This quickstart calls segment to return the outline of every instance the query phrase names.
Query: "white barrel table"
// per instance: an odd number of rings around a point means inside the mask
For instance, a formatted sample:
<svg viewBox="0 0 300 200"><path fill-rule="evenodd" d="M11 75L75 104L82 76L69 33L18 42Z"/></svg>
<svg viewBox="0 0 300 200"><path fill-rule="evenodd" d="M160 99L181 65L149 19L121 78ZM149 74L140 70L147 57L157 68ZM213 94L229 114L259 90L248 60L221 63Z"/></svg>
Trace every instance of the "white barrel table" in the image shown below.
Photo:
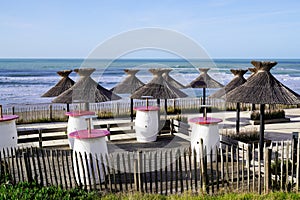
<svg viewBox="0 0 300 200"><path fill-rule="evenodd" d="M197 160L200 161L200 149L201 145L200 144L202 138L203 142L203 150L206 146L207 156L208 154L207 161L210 162L210 153L212 149L213 155L212 160L216 162L216 147L219 147L220 139L219 132L218 123L222 122L222 119L207 117L197 117L189 120L190 123L194 123L192 124L191 141L191 147L194 152L195 149L197 156Z"/></svg>
<svg viewBox="0 0 300 200"><path fill-rule="evenodd" d="M81 130L70 133L68 136L75 139L74 143L73 156L73 160L75 175L76 180L78 184L83 183L89 184L88 173L90 174L90 177L94 176L97 184L104 181L104 173L101 166L99 166L99 170L100 174L98 174L98 170L96 164L97 163L95 155L96 153L99 161L100 159L100 155L102 155L105 161L105 155L108 154L107 143L105 137L111 133L106 130L92 129L89 134L89 130ZM81 153L83 162L82 163L80 159L79 153ZM90 160L90 152L92 155L92 160ZM75 151L77 154L77 162L76 160ZM87 160L85 157L85 152L87 155ZM85 164L88 163L88 166ZM106 164L106 162L103 163ZM100 176L100 181L99 179Z"/></svg>
<svg viewBox="0 0 300 200"><path fill-rule="evenodd" d="M156 141L158 132L158 115L159 107L153 106L147 106L143 107L137 107L133 109L136 110L135 129L136 127L136 137L138 142L151 142Z"/></svg>
<svg viewBox="0 0 300 200"><path fill-rule="evenodd" d="M3 148L9 148L13 147L13 148L17 147L17 133L16 122L14 121L20 117L17 115L2 115L4 116L0 117L0 133L1 137L0 144L0 150L2 151Z"/></svg>
<svg viewBox="0 0 300 200"><path fill-rule="evenodd" d="M68 139L70 148L73 149L74 143L74 138L69 137L69 134L75 131L83 130L87 130L88 128L88 121L86 121L90 118L94 118L96 117L95 112L87 111L74 111L70 112L66 112L66 115L69 116L68 120L67 129ZM91 128L93 129L93 124L91 124Z"/></svg>

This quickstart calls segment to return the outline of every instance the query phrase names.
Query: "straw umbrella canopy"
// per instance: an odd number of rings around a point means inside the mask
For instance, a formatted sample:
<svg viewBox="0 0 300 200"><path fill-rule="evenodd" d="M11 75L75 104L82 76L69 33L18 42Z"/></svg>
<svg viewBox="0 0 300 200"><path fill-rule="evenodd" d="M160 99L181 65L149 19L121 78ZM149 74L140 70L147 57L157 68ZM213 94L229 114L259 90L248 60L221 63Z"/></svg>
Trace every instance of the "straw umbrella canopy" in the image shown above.
<svg viewBox="0 0 300 200"><path fill-rule="evenodd" d="M223 88L217 91L210 96L210 97L215 98L220 98L224 99L226 98L226 94L237 87L245 83L246 81L247 80L243 77L247 70L239 69L232 69L230 70L234 77L224 88Z"/></svg>
<svg viewBox="0 0 300 200"><path fill-rule="evenodd" d="M73 71L71 70L64 70L62 71L58 71L57 74L62 77L59 82L45 93L41 96L44 97L55 97L59 95L73 86L75 83L70 77L69 79L69 74Z"/></svg>
<svg viewBox="0 0 300 200"><path fill-rule="evenodd" d="M69 79L69 74L73 71L71 70L64 70L62 71L58 71L57 74L62 77L58 83L47 91L47 92L42 95L41 97L55 97L61 94L65 91L72 87L75 83L70 77ZM67 111L69 111L69 103L67 103Z"/></svg>
<svg viewBox="0 0 300 200"><path fill-rule="evenodd" d="M131 98L136 99L140 99L144 97L142 96L150 96L156 99L171 99L187 97L187 95L183 92L173 86L163 78L162 74L164 73L164 69L149 69L149 70L153 75L153 79L148 83L143 86L137 90L132 94Z"/></svg>
<svg viewBox="0 0 300 200"><path fill-rule="evenodd" d="M101 86L90 77L90 75L96 70L93 68L84 68L80 69L76 69L74 70L80 77L79 81L76 83L69 89L57 97L51 102L56 103L71 103L75 101L88 103L91 102L102 102L121 99L122 98Z"/></svg>
<svg viewBox="0 0 300 200"><path fill-rule="evenodd" d="M124 69L124 72L128 75L123 81L119 83L114 87L110 90L113 91L114 93L121 94L131 94L139 88L145 84L137 78L136 75L136 73L140 70L134 69Z"/></svg>
<svg viewBox="0 0 300 200"><path fill-rule="evenodd" d="M169 68L165 68L167 69L161 69L163 70L163 74L162 75L165 80L169 83L176 88L181 89L185 88L185 86L184 86L180 83L171 77L169 73L173 70Z"/></svg>
<svg viewBox="0 0 300 200"><path fill-rule="evenodd" d="M275 66L278 62L256 61L250 62L254 65L257 70L255 74L242 85L231 91L227 95L227 101L232 102L239 102L260 104L260 148L264 147L263 146L264 140L264 114L265 104L279 104L292 105L300 103L300 96L296 93L284 85L273 76L270 72L271 68Z"/></svg>
<svg viewBox="0 0 300 200"><path fill-rule="evenodd" d="M188 87L195 88L203 88L203 105L206 105L206 88L220 88L225 86L223 85L209 76L207 72L208 72L209 68L199 68L200 74L200 75L189 84L185 87L190 88ZM205 114L203 111L203 115Z"/></svg>
<svg viewBox="0 0 300 200"><path fill-rule="evenodd" d="M226 94L230 92L232 90L245 83L246 81L247 80L243 77L244 75L248 70L238 69L232 69L230 70L234 77L224 88L223 88L219 90L210 96L210 97L215 98L219 98L226 99ZM238 102L236 106L236 117L237 115L236 124L236 132L239 133L240 115L240 103Z"/></svg>
<svg viewBox="0 0 300 200"><path fill-rule="evenodd" d="M258 71L255 67L253 68L248 68L248 69L251 73L252 74L248 77L248 81L251 77L252 79L252 76ZM255 105L253 102L252 107L252 111L255 111L256 110Z"/></svg>
<svg viewBox="0 0 300 200"><path fill-rule="evenodd" d="M124 69L124 71L128 76L121 82L111 89L111 91L112 91L119 94L131 94L139 88L143 86L144 84L143 82L139 80L136 76L136 73L140 70L134 69ZM131 117L131 121L133 121L133 100L134 99L130 98L130 103Z"/></svg>

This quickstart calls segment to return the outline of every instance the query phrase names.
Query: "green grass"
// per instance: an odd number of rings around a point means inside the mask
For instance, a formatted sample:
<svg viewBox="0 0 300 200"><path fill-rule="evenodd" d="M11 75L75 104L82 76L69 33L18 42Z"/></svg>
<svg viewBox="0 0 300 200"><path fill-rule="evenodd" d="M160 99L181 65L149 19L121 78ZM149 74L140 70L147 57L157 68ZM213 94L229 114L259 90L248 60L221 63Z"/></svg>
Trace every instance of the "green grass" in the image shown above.
<svg viewBox="0 0 300 200"><path fill-rule="evenodd" d="M298 199L300 198L300 194L296 193L275 192L264 195L260 195L255 193L230 193L215 195L206 195L200 194L198 195L188 192L178 195L174 195L176 194L166 196L157 194L145 194L137 192L127 192L112 194L103 194L95 192L88 192L84 190L80 189L74 189L68 190L53 186L45 187L40 186L35 183L22 182L14 186L10 184L0 184L0 199L41 199L82 199L87 200L92 199L115 200L131 200L135 199L140 200L181 200L189 199L194 200L224 200L239 199L243 200L252 199L262 200L269 199L271 200Z"/></svg>

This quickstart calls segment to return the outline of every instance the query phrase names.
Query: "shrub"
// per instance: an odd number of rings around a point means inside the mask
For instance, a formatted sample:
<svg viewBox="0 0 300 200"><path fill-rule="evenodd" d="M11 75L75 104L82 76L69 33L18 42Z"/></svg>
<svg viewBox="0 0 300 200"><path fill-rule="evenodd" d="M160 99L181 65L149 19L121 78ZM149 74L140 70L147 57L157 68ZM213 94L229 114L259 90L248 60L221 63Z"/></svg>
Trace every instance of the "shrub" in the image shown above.
<svg viewBox="0 0 300 200"><path fill-rule="evenodd" d="M276 119L285 118L285 111L283 110L268 110L270 111L265 111L265 119L267 120L272 119ZM255 111L251 113L251 120L259 120L260 118L260 112L256 111Z"/></svg>
<svg viewBox="0 0 300 200"><path fill-rule="evenodd" d="M250 143L252 142L259 141L259 134L258 130L254 127L255 128L247 128L240 130L240 131L237 135L236 132L233 130L226 130L224 134L223 132L222 135L224 135L236 140L246 143Z"/></svg>

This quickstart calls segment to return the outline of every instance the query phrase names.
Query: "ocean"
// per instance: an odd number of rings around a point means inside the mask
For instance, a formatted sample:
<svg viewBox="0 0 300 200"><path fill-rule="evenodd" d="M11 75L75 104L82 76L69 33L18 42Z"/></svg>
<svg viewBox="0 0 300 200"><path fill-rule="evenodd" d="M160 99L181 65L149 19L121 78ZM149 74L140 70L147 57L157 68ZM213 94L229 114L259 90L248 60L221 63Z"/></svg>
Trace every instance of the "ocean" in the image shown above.
<svg viewBox="0 0 300 200"><path fill-rule="evenodd" d="M152 79L152 74L147 70L150 68L172 68L173 70L170 74L173 78L185 85L190 82L200 74L197 68L212 68L207 72L212 78L225 85L233 78L230 69L246 69L253 66L251 64L251 59L214 59L213 61L203 60L194 60L190 61L177 59L120 59L111 62L107 60L92 60L86 61L83 59L0 59L0 103L5 107L18 106L32 104L42 104L51 103L52 98L43 98L40 96L55 85L61 78L55 73L60 70L75 69L85 67L93 67L97 70L92 74L92 78L105 88L110 89L123 80L126 76L123 70L127 68L129 69L133 68L142 70L136 74L140 80L146 83ZM300 94L300 59L274 59L278 64L270 71L274 76L285 85ZM185 89L184 91L190 96L202 96L201 90L197 90ZM70 76L74 81L78 80L76 73L72 72ZM208 95L217 90L215 89L208 89ZM251 72L247 72L245 79L249 76ZM125 94L124 98L128 97Z"/></svg>

